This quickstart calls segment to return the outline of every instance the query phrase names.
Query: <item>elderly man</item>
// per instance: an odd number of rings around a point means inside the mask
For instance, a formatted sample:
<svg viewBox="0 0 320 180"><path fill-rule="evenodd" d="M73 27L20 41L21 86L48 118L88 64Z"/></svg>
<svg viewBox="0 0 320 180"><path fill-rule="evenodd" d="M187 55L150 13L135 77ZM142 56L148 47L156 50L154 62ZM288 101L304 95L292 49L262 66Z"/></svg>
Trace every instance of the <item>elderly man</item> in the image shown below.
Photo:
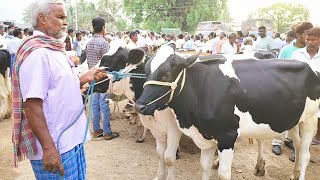
<svg viewBox="0 0 320 180"><path fill-rule="evenodd" d="M30 160L36 179L60 179L62 175L64 179L85 179L86 175L86 163L84 151L82 143L90 138L89 134L85 134L86 130L86 119L80 89L84 83L89 83L95 79L99 79L106 77L106 73L98 68L91 69L85 74L79 78L76 73L73 62L65 55L65 45L63 42L67 27L67 13L64 1L60 0L38 0L30 5L33 9L31 17L33 17L32 22L34 29L34 36L29 37L24 40L17 52L16 57L15 67L13 71L13 119L14 123L13 132L13 138L15 157L15 164L26 156Z"/></svg>

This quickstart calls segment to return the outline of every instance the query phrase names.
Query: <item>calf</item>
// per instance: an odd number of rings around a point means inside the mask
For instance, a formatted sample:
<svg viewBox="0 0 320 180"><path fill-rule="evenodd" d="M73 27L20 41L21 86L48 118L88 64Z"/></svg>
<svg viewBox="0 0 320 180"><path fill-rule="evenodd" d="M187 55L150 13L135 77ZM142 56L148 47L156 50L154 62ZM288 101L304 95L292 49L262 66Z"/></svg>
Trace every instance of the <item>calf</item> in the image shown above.
<svg viewBox="0 0 320 180"><path fill-rule="evenodd" d="M309 148L317 126L317 111L319 106L320 88L319 72L314 72L308 64L299 61L275 60L260 60L250 59L238 61L226 60L210 61L203 63L193 63L198 59L199 53L184 59L174 53L174 45L161 47L158 54L146 64L147 80L142 94L136 103L137 112L147 115L153 114L156 110L165 108L168 104L174 111L177 117L177 123L182 132L191 137L201 150L202 179L209 179L215 146L218 148L219 164L218 175L220 179L231 179L231 167L233 156L234 145L238 137L249 137L258 139L259 151L256 168L256 175L264 175L264 161L260 139L277 135L289 129L289 135L293 139L296 150L296 159L293 173L290 179L304 179L310 156Z"/></svg>
<svg viewBox="0 0 320 180"><path fill-rule="evenodd" d="M11 114L11 86L10 67L11 61L10 54L8 51L4 50L0 50L0 120L10 118Z"/></svg>
<svg viewBox="0 0 320 180"><path fill-rule="evenodd" d="M175 116L172 111L172 110L168 108L163 108L165 109L158 110L152 115L143 115L139 114L140 119L143 125L150 130L152 134L156 139L157 151L159 160L159 164L157 176L157 179L175 179L175 170L174 166L176 158L176 154L180 140L181 134L177 126ZM139 49L132 49L129 53L127 58L123 59L115 59L107 56L103 57L101 61L100 66L109 67L112 69L125 69L122 71L133 73L145 74L144 68L145 64L141 61L146 57L144 51ZM126 77L118 81L113 82L112 88L109 88L112 93L119 94L124 94L133 102L140 97L143 90L143 84L145 83L145 79L142 79ZM102 83L96 86L100 91L105 92L108 85ZM115 88L120 87L122 88Z"/></svg>

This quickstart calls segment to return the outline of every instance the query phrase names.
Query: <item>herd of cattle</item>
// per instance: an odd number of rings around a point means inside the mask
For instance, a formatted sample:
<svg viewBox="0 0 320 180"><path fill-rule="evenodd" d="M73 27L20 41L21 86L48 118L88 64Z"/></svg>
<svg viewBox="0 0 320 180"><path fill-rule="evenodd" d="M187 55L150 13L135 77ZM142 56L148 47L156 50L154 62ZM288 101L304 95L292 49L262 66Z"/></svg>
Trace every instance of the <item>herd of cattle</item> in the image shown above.
<svg viewBox="0 0 320 180"><path fill-rule="evenodd" d="M310 66L304 62L273 59L261 60L250 58L238 61L218 55L200 56L199 52L185 58L175 50L175 45L163 45L154 55L149 55L140 49L125 50L119 47L115 54L104 56L100 62L100 66L108 67L108 71L120 71L126 73L147 74L147 79L126 77L122 79L112 80L113 76L109 76L110 81L106 81L95 86L95 92L111 92L118 95L125 94L128 99L133 102L143 125L150 130L156 141L159 163L157 179L175 179L174 166L181 133L190 137L201 150L200 160L202 169L202 180L210 179L211 166L215 163L219 165L218 170L219 179L231 179L231 169L235 143L238 138L255 138L258 143L259 151L254 175L261 176L265 175L265 163L261 143L262 139L277 136L289 129L289 135L293 140L296 151L296 159L291 179L305 179L306 169L310 160L309 148L317 126L317 113L320 102L320 73L312 70ZM7 67L3 52L0 58L1 67L0 88L6 87L4 92L1 88L0 98L9 98L10 91L5 80L8 75L2 71L2 67ZM214 162L214 153L217 149L219 158ZM0 118L4 117L6 113L1 109ZM267 57L271 54L262 54L258 57Z"/></svg>

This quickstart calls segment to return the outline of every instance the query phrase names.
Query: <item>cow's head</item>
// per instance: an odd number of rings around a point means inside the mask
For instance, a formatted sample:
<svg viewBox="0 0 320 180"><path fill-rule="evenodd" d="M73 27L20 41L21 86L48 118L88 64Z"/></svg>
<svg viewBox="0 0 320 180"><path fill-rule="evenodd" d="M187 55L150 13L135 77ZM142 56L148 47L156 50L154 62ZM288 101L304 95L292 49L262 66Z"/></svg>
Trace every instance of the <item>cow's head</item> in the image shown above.
<svg viewBox="0 0 320 180"><path fill-rule="evenodd" d="M142 94L136 103L136 110L140 113L147 115L152 115L156 109L160 110L165 108L172 97L176 96L180 92L181 88L181 83L183 80L183 76L182 71L192 65L197 59L200 54L200 52L185 59L175 54L175 45L166 45L162 46L152 59L149 60L146 65L147 82L146 83ZM174 89L174 82L177 82L175 90Z"/></svg>
<svg viewBox="0 0 320 180"><path fill-rule="evenodd" d="M98 66L106 67L106 70L110 72L115 71L119 72L120 70L125 68L127 64L137 64L141 62L144 59L145 55L144 51L140 49L133 49L129 51L120 47L119 47L117 51L113 54L112 55L107 53L101 60L100 65ZM103 93L107 92L109 85L109 80L98 84L94 87L94 92L98 92ZM112 86L116 89L117 89L117 83Z"/></svg>
<svg viewBox="0 0 320 180"><path fill-rule="evenodd" d="M118 71L126 66L126 59L128 55L128 50L123 48L119 47L115 53L111 55L111 54L104 55L101 60L99 66L101 66L106 67L106 71ZM108 89L109 85L109 81L105 81L101 83L96 85L94 88L94 92L105 93ZM104 80L103 78L102 82Z"/></svg>

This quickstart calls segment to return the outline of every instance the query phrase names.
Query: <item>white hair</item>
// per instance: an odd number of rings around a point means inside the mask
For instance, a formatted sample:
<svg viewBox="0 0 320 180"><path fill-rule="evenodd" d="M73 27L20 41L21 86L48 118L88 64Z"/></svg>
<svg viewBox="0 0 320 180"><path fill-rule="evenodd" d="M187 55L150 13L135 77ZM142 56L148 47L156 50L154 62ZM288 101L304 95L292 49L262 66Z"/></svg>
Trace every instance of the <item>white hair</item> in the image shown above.
<svg viewBox="0 0 320 180"><path fill-rule="evenodd" d="M42 14L46 15L50 13L51 12L52 4L60 4L65 5L65 2L62 0L36 0L36 1L30 4L29 9L31 9L30 17L31 19L31 23L32 27L36 27L37 25L37 19L38 15L42 13Z"/></svg>

